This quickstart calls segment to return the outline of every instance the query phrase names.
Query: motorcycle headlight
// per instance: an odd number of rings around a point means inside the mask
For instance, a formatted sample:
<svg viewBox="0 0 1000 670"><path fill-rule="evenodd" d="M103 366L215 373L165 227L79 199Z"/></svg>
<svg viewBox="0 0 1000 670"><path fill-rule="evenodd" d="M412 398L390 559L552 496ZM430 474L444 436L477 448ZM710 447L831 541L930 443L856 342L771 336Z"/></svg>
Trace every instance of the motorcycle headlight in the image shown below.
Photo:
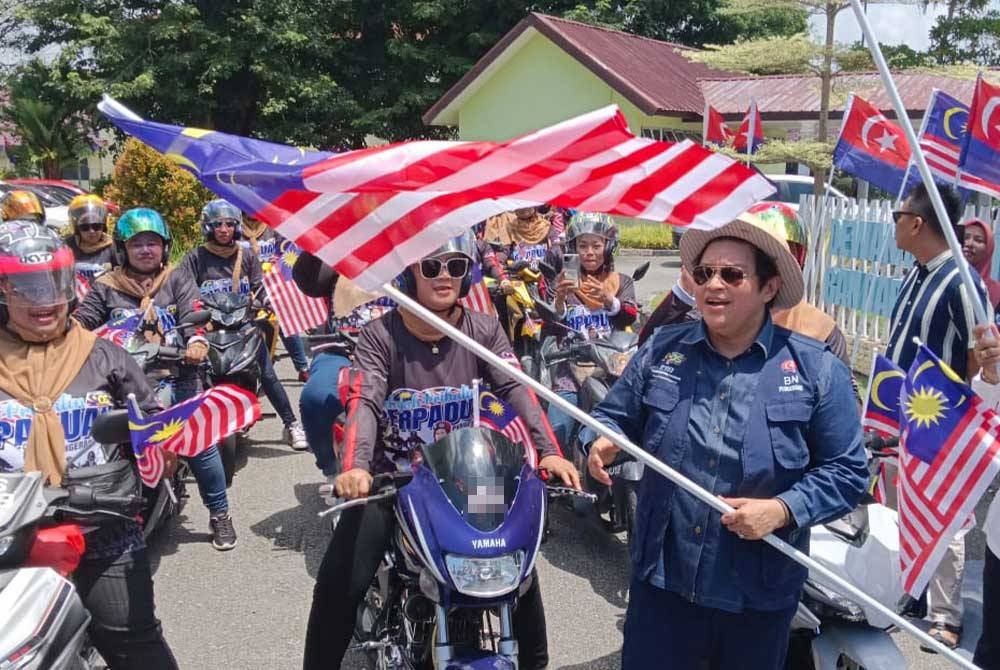
<svg viewBox="0 0 1000 670"><path fill-rule="evenodd" d="M519 583L524 552L519 551L514 553L490 558L477 558L452 555L445 555L446 565L450 576L457 590L462 594L478 597L492 597L504 595L517 587Z"/></svg>
<svg viewBox="0 0 1000 670"><path fill-rule="evenodd" d="M815 612L819 608L818 615L831 615L848 622L855 623L866 621L866 615L860 606L845 597L817 582L810 580L806 585L806 592L809 598L806 605Z"/></svg>
<svg viewBox="0 0 1000 670"><path fill-rule="evenodd" d="M8 535L0 538L0 556L2 556L14 545L15 541L15 535Z"/></svg>

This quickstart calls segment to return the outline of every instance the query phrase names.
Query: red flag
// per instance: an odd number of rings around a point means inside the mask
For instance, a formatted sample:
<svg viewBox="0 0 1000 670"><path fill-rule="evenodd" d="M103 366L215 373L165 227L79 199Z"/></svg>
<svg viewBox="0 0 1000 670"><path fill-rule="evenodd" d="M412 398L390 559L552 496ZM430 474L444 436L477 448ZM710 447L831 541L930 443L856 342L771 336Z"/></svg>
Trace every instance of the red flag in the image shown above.
<svg viewBox="0 0 1000 670"><path fill-rule="evenodd" d="M727 126L721 113L711 106L706 103L705 113L703 119L703 138L705 143L709 143L721 146L726 146L732 141L734 134L731 129Z"/></svg>
<svg viewBox="0 0 1000 670"><path fill-rule="evenodd" d="M743 120L735 137L734 144L734 149L744 153L755 153L764 141L764 137L759 110L756 101L752 101L749 109Z"/></svg>
<svg viewBox="0 0 1000 670"><path fill-rule="evenodd" d="M853 93L848 100L839 138L833 154L833 165L854 176L870 182L889 193L897 193L901 187L911 154L911 150L904 133L897 124L887 119L878 108Z"/></svg>
<svg viewBox="0 0 1000 670"><path fill-rule="evenodd" d="M556 206L711 228L726 224L749 206L774 192L774 187L759 173L690 141L667 143L634 136L618 107L610 106L504 142L414 141L365 149L332 156L209 131L197 131L145 121L108 99L99 108L119 126L185 166L207 186L329 264L363 288L372 291L396 277L407 266L479 221L504 211L546 203Z"/></svg>
<svg viewBox="0 0 1000 670"><path fill-rule="evenodd" d="M281 251L268 270L263 276L263 285L277 317L281 331L287 336L300 334L318 326L325 322L329 312L327 304L324 300L307 296L300 290L291 277L292 268L300 252L294 244L284 241L281 245Z"/></svg>
<svg viewBox="0 0 1000 670"><path fill-rule="evenodd" d="M961 154L959 184L967 188L988 194L996 198L1000 198L1000 87L988 83L979 75L968 117L968 131L965 136Z"/></svg>

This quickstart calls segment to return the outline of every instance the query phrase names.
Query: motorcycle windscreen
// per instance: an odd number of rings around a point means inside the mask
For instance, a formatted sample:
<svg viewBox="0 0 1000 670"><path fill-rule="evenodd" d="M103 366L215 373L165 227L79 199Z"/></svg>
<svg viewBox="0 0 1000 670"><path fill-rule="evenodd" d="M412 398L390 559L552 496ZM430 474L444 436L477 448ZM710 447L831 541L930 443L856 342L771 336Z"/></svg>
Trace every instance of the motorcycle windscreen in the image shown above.
<svg viewBox="0 0 1000 670"><path fill-rule="evenodd" d="M422 449L424 464L434 473L446 495L468 524L483 532L493 531L502 524L516 494L521 470L525 463L525 455L522 445L514 443L501 434L486 428L469 428L457 429Z"/></svg>

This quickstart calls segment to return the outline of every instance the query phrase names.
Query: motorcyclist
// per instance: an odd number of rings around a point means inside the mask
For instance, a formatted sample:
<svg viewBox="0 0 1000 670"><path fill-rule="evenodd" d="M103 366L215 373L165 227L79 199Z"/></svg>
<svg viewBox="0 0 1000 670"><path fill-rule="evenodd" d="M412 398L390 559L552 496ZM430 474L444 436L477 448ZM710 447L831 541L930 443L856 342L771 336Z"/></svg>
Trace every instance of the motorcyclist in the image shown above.
<svg viewBox="0 0 1000 670"><path fill-rule="evenodd" d="M173 324L184 322L197 309L200 296L193 276L169 264L171 233L159 213L152 209L138 208L126 211L115 224L114 241L123 265L99 277L73 316L86 328L95 330L116 316L138 314L144 324L140 332L149 333L147 340L170 346L178 346L183 343ZM197 481L202 500L209 512L213 548L222 551L236 547L237 538L229 507L223 464L217 448L213 446L186 461ZM187 341L183 366L179 366L173 390L173 402L180 402L196 395L201 387L197 366L204 361L209 349L203 337L195 336Z"/></svg>
<svg viewBox="0 0 1000 670"><path fill-rule="evenodd" d="M96 443L82 426L89 426L95 416L124 404L128 394L134 394L144 410L157 410L151 388L136 363L123 349L95 336L68 317L75 301L73 253L54 232L37 223L15 221L0 225L0 402L6 467L13 471L40 471L51 486L59 486L76 475L98 486L110 480L126 489L137 481L130 448ZM91 639L111 670L175 670L178 666L165 641L155 611L151 570L140 527L133 519L103 523L86 534L86 549L72 579L92 619L89 628ZM98 472L82 467L93 464Z"/></svg>
<svg viewBox="0 0 1000 670"><path fill-rule="evenodd" d="M180 268L188 272L194 277L202 296L220 292L234 292L254 297L260 295L262 284L261 264L253 253L245 253L244 246L237 243L242 236L242 212L236 207L224 199L215 199L206 204L200 214L205 241L202 245L190 251L181 262ZM259 360L262 388L284 424L283 439L295 450L307 450L308 446L303 428L296 418L287 394L276 373L267 351L261 346Z"/></svg>
<svg viewBox="0 0 1000 670"><path fill-rule="evenodd" d="M108 217L108 209L101 197L91 194L75 196L68 206L68 213L73 232L64 240L74 254L78 272L84 272L91 281L97 273L109 270L118 264L113 241L107 231Z"/></svg>
<svg viewBox="0 0 1000 670"><path fill-rule="evenodd" d="M566 232L568 253L580 255L580 280L561 278L556 286L554 306L563 323L571 329L587 336L605 337L613 331L625 330L635 323L638 313L634 284L632 278L614 270L613 254L618 242L617 227L607 214L577 212L570 220ZM588 371L566 362L559 365L553 375L553 388L570 403L578 404L579 380ZM548 417L561 446L567 447L575 422L570 416L553 404L548 407Z"/></svg>
<svg viewBox="0 0 1000 670"><path fill-rule="evenodd" d="M399 412L398 407L411 406L415 397L427 405L427 420L418 424L418 433L426 444L433 441L434 422L428 417L438 410L461 416L452 426L455 430L472 424L472 383L480 377L522 416L543 456L539 465L569 485L579 489L579 476L572 464L562 457L533 394L524 391L514 379L501 370L488 365L409 312L399 308L363 327L347 377L347 420L342 473L334 480L337 495L350 499L368 496L372 481L371 467L382 450L380 425L425 412ZM306 670L339 668L354 628L355 613L393 536L394 518L391 506L371 504L343 511L318 573L307 635L304 666ZM477 341L507 359L516 360L498 321L486 315L467 311L457 301L468 288L468 269L474 255L472 233L459 237L405 270L396 281L403 291ZM514 630L519 642L520 667L525 670L544 668L548 660L544 620L537 575L514 611ZM395 463L396 467L407 467L409 453Z"/></svg>
<svg viewBox="0 0 1000 670"><path fill-rule="evenodd" d="M34 222L40 225L45 224L46 216L45 211L38 197L30 191L22 189L14 189L9 191L0 198L0 221L25 221Z"/></svg>
<svg viewBox="0 0 1000 670"><path fill-rule="evenodd" d="M241 242L255 255L262 265L266 262L273 264L278 262L280 257L289 243L263 222L248 216L243 222L243 238ZM301 335L287 335L279 330L281 340L293 363L300 382L307 382L309 374L308 369L309 365Z"/></svg>

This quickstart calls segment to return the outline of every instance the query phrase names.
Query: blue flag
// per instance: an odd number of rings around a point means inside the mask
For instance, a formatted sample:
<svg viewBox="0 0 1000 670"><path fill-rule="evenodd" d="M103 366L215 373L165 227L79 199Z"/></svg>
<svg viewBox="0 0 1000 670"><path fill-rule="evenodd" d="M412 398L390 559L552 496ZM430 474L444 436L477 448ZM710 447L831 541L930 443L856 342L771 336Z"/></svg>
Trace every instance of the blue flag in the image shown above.
<svg viewBox="0 0 1000 670"><path fill-rule="evenodd" d="M900 421L900 394L905 376L904 371L883 355L876 355L873 362L863 416L863 426L874 430L885 437L894 437L899 435Z"/></svg>

